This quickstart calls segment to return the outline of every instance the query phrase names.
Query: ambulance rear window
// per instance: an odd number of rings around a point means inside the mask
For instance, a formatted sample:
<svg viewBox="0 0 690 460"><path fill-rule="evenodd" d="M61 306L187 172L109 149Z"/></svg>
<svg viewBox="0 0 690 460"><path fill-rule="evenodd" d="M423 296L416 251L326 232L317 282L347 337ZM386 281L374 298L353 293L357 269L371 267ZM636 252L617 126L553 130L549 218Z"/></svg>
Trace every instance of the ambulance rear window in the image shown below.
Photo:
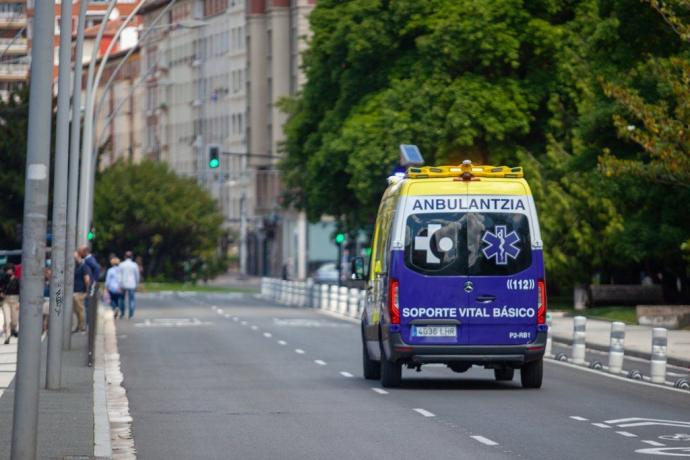
<svg viewBox="0 0 690 460"><path fill-rule="evenodd" d="M515 213L422 213L409 215L406 222L405 247L405 264L413 270L426 275L459 276L495 276L510 275L528 268L531 262L531 246L528 217L523 214Z"/></svg>

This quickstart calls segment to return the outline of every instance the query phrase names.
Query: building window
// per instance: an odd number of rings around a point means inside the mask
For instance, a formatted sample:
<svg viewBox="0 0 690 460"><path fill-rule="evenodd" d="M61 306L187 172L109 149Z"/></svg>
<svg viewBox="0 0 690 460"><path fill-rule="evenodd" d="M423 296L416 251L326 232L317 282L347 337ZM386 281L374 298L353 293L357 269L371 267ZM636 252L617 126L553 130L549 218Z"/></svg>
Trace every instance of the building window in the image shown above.
<svg viewBox="0 0 690 460"><path fill-rule="evenodd" d="M225 12L228 6L228 0L204 0L204 16L211 16L219 14Z"/></svg>

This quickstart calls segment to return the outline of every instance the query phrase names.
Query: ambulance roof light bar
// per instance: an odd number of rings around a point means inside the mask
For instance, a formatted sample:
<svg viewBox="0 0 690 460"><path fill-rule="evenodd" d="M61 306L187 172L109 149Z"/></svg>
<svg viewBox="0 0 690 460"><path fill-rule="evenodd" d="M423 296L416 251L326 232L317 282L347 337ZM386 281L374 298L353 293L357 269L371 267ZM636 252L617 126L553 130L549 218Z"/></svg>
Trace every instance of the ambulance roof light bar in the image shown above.
<svg viewBox="0 0 690 460"><path fill-rule="evenodd" d="M466 160L460 165L409 167L407 171L407 177L412 179L435 178L457 177L461 180L470 180L474 177L513 178L524 178L523 167L494 166L488 165L472 165L471 160Z"/></svg>

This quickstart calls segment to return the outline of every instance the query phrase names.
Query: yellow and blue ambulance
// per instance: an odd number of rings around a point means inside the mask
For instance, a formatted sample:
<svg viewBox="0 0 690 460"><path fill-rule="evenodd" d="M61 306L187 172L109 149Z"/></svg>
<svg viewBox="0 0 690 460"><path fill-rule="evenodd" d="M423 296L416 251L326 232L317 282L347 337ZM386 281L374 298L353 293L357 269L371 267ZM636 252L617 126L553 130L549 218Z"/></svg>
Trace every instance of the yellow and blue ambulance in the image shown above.
<svg viewBox="0 0 690 460"><path fill-rule="evenodd" d="M408 167L404 174L392 176L381 201L374 231L367 285L367 298L361 321L362 327L364 376L368 379L380 379L384 387L400 386L403 367L420 369L424 364L443 363L455 372L464 372L474 365L492 369L497 380L513 380L515 369L520 369L522 387L539 388L542 383L544 353L547 333L546 316L546 295L542 243L535 204L521 167L479 166L465 160L461 165Z"/></svg>

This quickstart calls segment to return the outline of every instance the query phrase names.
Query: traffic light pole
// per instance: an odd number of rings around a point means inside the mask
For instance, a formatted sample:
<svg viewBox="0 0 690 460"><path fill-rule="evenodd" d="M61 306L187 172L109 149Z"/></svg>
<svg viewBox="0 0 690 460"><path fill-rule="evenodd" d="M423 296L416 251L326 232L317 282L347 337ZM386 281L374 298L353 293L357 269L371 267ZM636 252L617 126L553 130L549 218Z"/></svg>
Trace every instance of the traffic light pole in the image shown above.
<svg viewBox="0 0 690 460"><path fill-rule="evenodd" d="M21 335L19 335L15 384L11 453L11 460L35 460L37 449L38 410L41 364L42 307L43 303L45 252L50 169L53 61L54 12L55 0L43 0L35 2L31 58L29 112L22 243L22 278L20 294L22 301L20 312Z"/></svg>

